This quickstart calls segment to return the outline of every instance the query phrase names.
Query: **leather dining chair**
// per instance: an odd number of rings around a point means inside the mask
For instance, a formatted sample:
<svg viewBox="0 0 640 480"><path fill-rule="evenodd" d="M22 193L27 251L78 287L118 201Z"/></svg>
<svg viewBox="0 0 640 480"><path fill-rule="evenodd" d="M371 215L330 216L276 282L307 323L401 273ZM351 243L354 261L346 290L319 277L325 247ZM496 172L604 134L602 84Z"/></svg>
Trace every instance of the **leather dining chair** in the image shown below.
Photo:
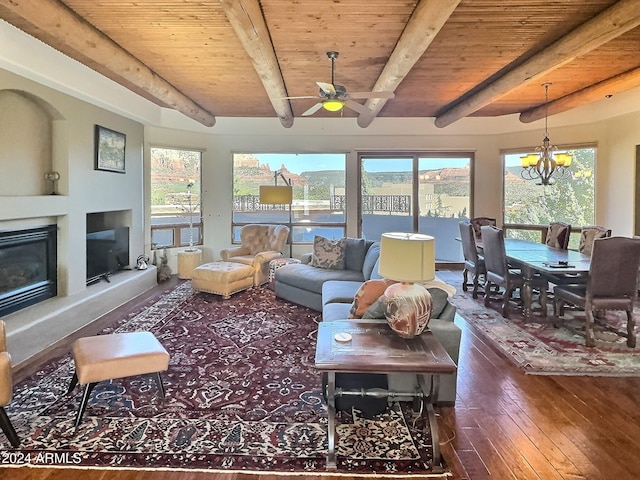
<svg viewBox="0 0 640 480"><path fill-rule="evenodd" d="M505 248L504 235L502 230L492 226L481 226L486 274L485 292L490 292L492 283L505 289L502 298L502 316L509 319L509 305L512 294L517 289L522 287L524 281L520 270L509 267ZM539 276L533 276L531 288L539 290L540 295L541 315L546 318L547 310L547 292L548 282L543 278ZM490 303L490 294L485 294L484 304L488 307Z"/></svg>
<svg viewBox="0 0 640 480"><path fill-rule="evenodd" d="M469 223L472 225L476 240L481 240L481 226L496 226L497 222L495 218L487 217L475 217L470 219Z"/></svg>
<svg viewBox="0 0 640 480"><path fill-rule="evenodd" d="M19 445L20 441L10 420L4 408L7 405L11 402L13 385L12 382L11 359L10 355L6 350L6 341L5 326L4 322L0 319L0 426L5 434L11 445L16 449Z"/></svg>
<svg viewBox="0 0 640 480"><path fill-rule="evenodd" d="M586 255L591 255L594 240L598 238L607 238L611 236L611 230L600 226L585 226L581 228L580 241L578 251ZM588 277L586 274L578 274L569 273L565 274L547 274L545 275L548 281L556 285L577 284L586 284Z"/></svg>
<svg viewBox="0 0 640 480"><path fill-rule="evenodd" d="M551 247L566 250L568 247L571 230L571 225L563 222L551 222L548 227L545 240L545 244Z"/></svg>
<svg viewBox="0 0 640 480"><path fill-rule="evenodd" d="M463 272L463 280L462 287L463 291L467 291L469 282L468 277L469 273L472 277L472 283L473 285L472 296L475 300L478 296L479 278L486 279L486 270L484 258L478 254L473 226L468 222L462 220L459 224L464 259L465 261Z"/></svg>
<svg viewBox="0 0 640 480"><path fill-rule="evenodd" d="M637 277L640 264L640 239L636 239L621 237L611 237L594 240L588 279L586 284L560 285L554 288L554 323L556 327L560 316L564 316L564 304L569 303L585 310L586 324L585 328L586 346L591 347L595 346L594 324L596 311L617 310L625 310L627 317L627 346L632 347L636 346L635 325L633 317L633 306L637 298Z"/></svg>
<svg viewBox="0 0 640 480"><path fill-rule="evenodd" d="M611 230L601 226L585 226L581 227L581 232L579 244L578 251L586 255L591 255L594 240L598 238L606 238L611 237Z"/></svg>

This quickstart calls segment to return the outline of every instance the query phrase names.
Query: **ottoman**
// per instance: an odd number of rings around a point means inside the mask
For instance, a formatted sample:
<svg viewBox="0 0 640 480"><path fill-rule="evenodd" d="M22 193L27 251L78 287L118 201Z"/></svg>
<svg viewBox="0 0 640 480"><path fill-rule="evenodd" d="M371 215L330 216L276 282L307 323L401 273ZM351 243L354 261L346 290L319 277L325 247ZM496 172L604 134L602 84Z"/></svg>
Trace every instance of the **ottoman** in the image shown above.
<svg viewBox="0 0 640 480"><path fill-rule="evenodd" d="M80 423L92 390L101 381L145 374L154 374L161 397L164 399L165 392L160 373L168 369L169 355L162 345L151 332L128 332L80 338L74 341L72 348L75 370L67 394L70 394L78 383L85 386L83 397L76 417L75 426L76 431Z"/></svg>
<svg viewBox="0 0 640 480"><path fill-rule="evenodd" d="M253 287L253 277L254 271L253 267L239 263L220 261L216 261L198 266L193 270L192 277L192 286L193 290L221 295L225 299L229 299L231 294Z"/></svg>

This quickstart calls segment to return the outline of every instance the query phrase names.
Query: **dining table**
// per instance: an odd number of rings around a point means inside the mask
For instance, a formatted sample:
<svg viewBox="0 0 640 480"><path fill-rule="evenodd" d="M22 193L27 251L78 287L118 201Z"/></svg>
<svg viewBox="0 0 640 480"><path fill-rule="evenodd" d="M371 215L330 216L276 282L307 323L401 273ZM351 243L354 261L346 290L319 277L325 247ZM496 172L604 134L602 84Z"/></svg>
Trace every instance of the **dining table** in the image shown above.
<svg viewBox="0 0 640 480"><path fill-rule="evenodd" d="M523 279L521 294L523 306L523 317L532 318L532 278L537 274L559 275L566 276L583 276L588 275L590 266L590 256L584 254L577 251L554 248L542 243L512 238L505 238L505 252L510 266L521 270ZM480 253L482 253L482 242L478 241L476 245Z"/></svg>

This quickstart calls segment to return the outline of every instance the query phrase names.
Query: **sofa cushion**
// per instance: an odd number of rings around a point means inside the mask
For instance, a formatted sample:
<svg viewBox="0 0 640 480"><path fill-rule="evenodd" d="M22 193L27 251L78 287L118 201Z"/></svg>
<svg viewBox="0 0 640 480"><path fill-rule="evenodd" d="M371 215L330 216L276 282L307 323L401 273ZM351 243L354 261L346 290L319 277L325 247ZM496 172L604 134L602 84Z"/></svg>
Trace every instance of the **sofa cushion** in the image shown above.
<svg viewBox="0 0 640 480"><path fill-rule="evenodd" d="M320 295L322 291L323 282L333 280L356 281L363 282L362 273L350 270L334 270L317 268L304 264L292 264L279 268L275 273L276 282L295 286L301 289L314 292Z"/></svg>
<svg viewBox="0 0 640 480"><path fill-rule="evenodd" d="M354 296L353 302L351 306L349 318L362 318L363 315L370 306L384 294L384 292L388 286L396 282L389 280L378 279L365 281L360 287Z"/></svg>
<svg viewBox="0 0 640 480"><path fill-rule="evenodd" d="M362 281L349 281L331 280L324 283L322 287L322 304L325 305L329 303L346 303L350 306L356 293L362 284Z"/></svg>
<svg viewBox="0 0 640 480"><path fill-rule="evenodd" d="M362 271L364 259L367 252L367 247L369 246L364 238L352 238L346 237L345 260L345 269Z"/></svg>
<svg viewBox="0 0 640 480"><path fill-rule="evenodd" d="M370 276L369 278L372 279L380 279L385 278L380 275L378 270L379 268L379 263L380 261L379 256L375 263Z"/></svg>
<svg viewBox="0 0 640 480"><path fill-rule="evenodd" d="M317 235L314 237L313 252L313 256L311 265L314 267L324 269L343 270L345 267L345 262L346 238L343 238L333 241Z"/></svg>
<svg viewBox="0 0 640 480"><path fill-rule="evenodd" d="M365 280L369 280L370 279L377 261L378 261L380 254L380 242L375 242L368 249L363 262L362 270L362 274Z"/></svg>

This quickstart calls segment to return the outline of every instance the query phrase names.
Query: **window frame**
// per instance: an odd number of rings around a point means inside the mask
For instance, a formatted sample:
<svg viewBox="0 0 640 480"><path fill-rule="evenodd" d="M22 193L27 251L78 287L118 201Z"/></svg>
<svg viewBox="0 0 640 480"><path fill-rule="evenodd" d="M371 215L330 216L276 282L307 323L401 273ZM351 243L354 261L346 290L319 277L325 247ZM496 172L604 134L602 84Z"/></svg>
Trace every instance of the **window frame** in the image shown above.
<svg viewBox="0 0 640 480"><path fill-rule="evenodd" d="M294 151L286 152L254 151L233 151L232 156L232 179L234 186L232 190L231 241L234 245L240 243L239 232L242 226L256 222L250 221L237 221L235 216L237 203L235 191L236 179L236 155L269 156L290 156L294 157L307 156L343 156L343 162L342 170L345 195L345 201L339 205L342 212L342 220L330 222L313 221L306 219L301 220L293 213L289 216L285 214L282 218L274 221L260 222L270 224L287 224L292 230L290 237L292 245L305 245L313 243L313 238L305 240L299 240L308 229L307 236L314 228L337 229L341 235L329 234L322 235L331 239L340 238L346 236L347 226L346 222L347 216L348 201L346 195L348 152L298 152ZM293 186L293 212L296 212L296 206L308 209L308 201L295 196L298 190L294 181ZM259 204L259 198L249 199L252 204L258 205L256 212L260 209L267 210L278 210L278 206L264 205ZM280 185L284 179L280 169L273 171L269 170ZM336 204L333 200L334 195L330 195L328 200L330 209ZM281 163L286 168L286 159ZM285 207L284 212L289 212ZM286 169L291 173L296 173ZM326 170L333 171L333 169Z"/></svg>
<svg viewBox="0 0 640 480"><path fill-rule="evenodd" d="M169 248L180 248L189 247L189 241L183 241L184 229L187 233L188 238L190 224L194 233L193 246L202 246L204 241L204 228L202 198L202 171L204 150L200 148L179 147L163 145L150 145L149 150L150 159L149 192L149 208L150 228L151 250L159 250ZM153 208L154 184L152 180L153 172L153 166L152 162L153 150L166 150L184 152L197 153L199 156L196 175L185 175L182 181L189 180L194 180L194 186L198 185L198 192L191 191L192 195L195 195L198 200L195 205L182 205L178 208L191 208L190 212L183 215L187 221L183 222L176 222L168 224L153 224L153 219L161 216L153 214ZM153 242L154 232L158 232L164 230L168 230L172 231L172 240L171 244L157 244ZM182 215L175 215L178 218ZM194 217L198 218L194 222Z"/></svg>

